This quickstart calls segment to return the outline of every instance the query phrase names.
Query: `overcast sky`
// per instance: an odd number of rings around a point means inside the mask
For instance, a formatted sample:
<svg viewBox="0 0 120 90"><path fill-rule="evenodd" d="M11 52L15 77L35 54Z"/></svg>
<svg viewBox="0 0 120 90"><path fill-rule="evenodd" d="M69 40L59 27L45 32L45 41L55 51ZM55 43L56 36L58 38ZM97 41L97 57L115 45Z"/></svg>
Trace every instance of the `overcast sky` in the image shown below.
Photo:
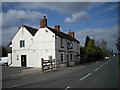
<svg viewBox="0 0 120 90"><path fill-rule="evenodd" d="M115 44L117 39L118 33L118 19L120 19L120 18L118 15L118 7L116 2L83 2L59 2L53 3L55 2L43 2L45 3L39 2L2 2L2 12L0 9L0 15L2 15L2 25L2 31L3 45L7 45L11 40L15 34L18 30L18 26L22 25L23 24L28 25L33 27L38 28L40 27L39 22L40 24L40 19L43 18L44 15L46 15L48 20L48 26L60 25L62 31L67 33L70 30L75 32L75 37L80 41L80 45L84 46L85 39L88 34L91 38L95 38L95 40L100 40L104 39L107 43L108 48L115 51L117 50ZM23 19L22 21L20 20Z"/></svg>

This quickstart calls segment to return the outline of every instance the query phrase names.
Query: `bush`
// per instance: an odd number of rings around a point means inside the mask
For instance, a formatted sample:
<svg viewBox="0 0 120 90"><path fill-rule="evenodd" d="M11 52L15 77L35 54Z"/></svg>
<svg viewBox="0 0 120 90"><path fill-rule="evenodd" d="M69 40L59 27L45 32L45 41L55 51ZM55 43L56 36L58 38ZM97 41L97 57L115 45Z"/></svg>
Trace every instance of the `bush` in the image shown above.
<svg viewBox="0 0 120 90"><path fill-rule="evenodd" d="M95 58L97 60L105 58L104 57L104 52L100 47L96 47Z"/></svg>
<svg viewBox="0 0 120 90"><path fill-rule="evenodd" d="M99 60L104 59L105 56L110 56L110 52L106 49L98 47L95 45L95 40L94 39L90 39L88 35L86 38L85 47L81 47L80 51L81 53L81 62L90 62Z"/></svg>
<svg viewBox="0 0 120 90"><path fill-rule="evenodd" d="M7 55L7 49L5 47L1 46L0 47L0 57L6 57Z"/></svg>

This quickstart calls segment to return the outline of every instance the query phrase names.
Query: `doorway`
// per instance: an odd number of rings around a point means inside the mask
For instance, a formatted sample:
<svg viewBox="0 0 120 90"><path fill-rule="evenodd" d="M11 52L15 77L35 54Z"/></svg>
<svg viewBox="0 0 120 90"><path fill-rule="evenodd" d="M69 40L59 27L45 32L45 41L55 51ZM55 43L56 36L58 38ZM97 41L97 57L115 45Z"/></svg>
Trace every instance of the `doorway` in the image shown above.
<svg viewBox="0 0 120 90"><path fill-rule="evenodd" d="M27 66L26 63L27 65L26 59L26 55L21 55L21 65L22 67L26 67Z"/></svg>

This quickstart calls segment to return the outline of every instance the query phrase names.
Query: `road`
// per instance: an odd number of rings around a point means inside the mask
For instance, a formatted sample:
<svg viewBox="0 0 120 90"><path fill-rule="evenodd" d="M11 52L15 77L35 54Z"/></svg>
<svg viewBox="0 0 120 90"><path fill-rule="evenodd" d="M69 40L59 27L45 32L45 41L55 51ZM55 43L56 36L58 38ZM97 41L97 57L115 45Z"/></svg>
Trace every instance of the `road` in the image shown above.
<svg viewBox="0 0 120 90"><path fill-rule="evenodd" d="M118 88L118 72L117 61L116 57L113 57L113 59L106 60L94 62L89 64L80 65L78 66L65 68L62 70L60 70L48 72L41 74L39 71L34 73L19 75L20 74L14 75L10 75L9 79L8 77L3 79L3 88L8 88L6 87L13 88L64 88L66 90L70 88ZM7 73L8 72L4 72L3 74Z"/></svg>

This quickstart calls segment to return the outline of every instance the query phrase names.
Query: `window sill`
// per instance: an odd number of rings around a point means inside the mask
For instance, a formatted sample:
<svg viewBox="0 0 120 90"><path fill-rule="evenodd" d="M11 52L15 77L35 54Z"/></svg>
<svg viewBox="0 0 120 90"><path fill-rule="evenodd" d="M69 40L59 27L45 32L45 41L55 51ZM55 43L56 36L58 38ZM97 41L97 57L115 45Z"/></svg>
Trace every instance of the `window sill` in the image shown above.
<svg viewBox="0 0 120 90"><path fill-rule="evenodd" d="M64 64L68 62L60 62L60 64Z"/></svg>

